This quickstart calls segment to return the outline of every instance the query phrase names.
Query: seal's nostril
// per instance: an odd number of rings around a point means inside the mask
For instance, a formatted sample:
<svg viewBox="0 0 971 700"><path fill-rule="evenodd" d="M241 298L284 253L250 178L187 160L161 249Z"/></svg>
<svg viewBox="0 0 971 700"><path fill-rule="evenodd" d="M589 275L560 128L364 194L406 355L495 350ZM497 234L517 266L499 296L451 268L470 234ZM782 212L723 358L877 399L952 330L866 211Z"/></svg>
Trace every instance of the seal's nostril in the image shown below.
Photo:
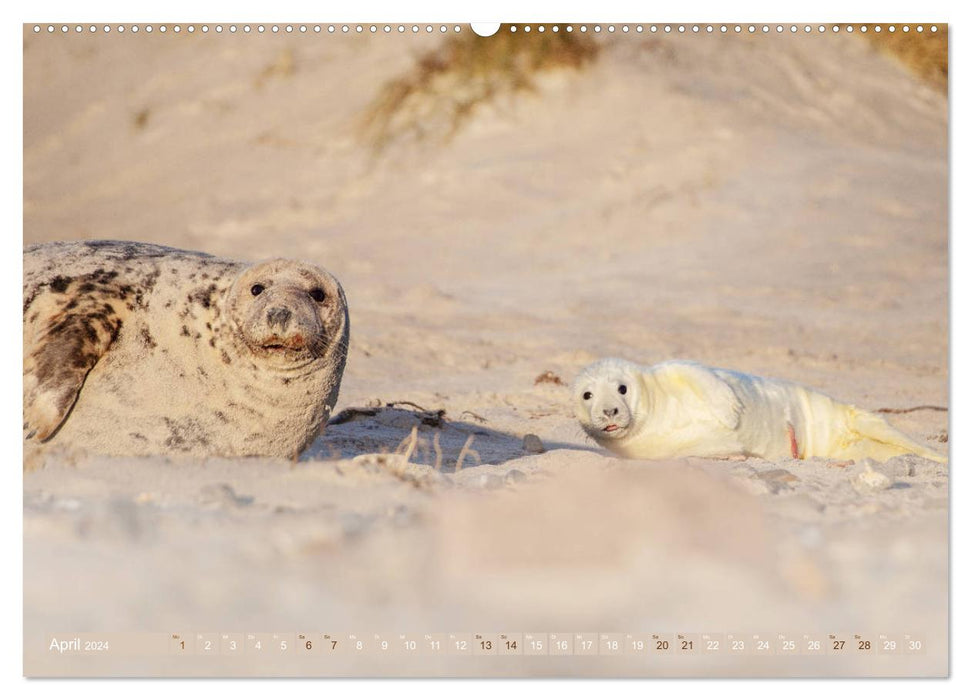
<svg viewBox="0 0 971 700"><path fill-rule="evenodd" d="M612 407L614 408L604 409L604 415L608 417L612 417L617 415L619 410L617 407Z"/></svg>
<svg viewBox="0 0 971 700"><path fill-rule="evenodd" d="M279 307L275 307L267 310L267 322L270 327L280 327L281 329L285 329L291 317L291 313L289 309Z"/></svg>

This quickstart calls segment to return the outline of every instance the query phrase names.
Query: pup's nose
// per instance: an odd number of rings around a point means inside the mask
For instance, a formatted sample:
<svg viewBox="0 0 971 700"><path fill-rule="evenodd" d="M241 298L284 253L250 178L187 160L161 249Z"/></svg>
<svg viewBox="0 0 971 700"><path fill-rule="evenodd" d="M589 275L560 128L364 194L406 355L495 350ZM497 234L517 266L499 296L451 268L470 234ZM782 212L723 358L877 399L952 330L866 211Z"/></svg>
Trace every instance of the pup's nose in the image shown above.
<svg viewBox="0 0 971 700"><path fill-rule="evenodd" d="M606 408L602 411L606 417L612 417L618 415L619 410L616 406L612 408Z"/></svg>
<svg viewBox="0 0 971 700"><path fill-rule="evenodd" d="M267 322L270 327L278 327L281 331L285 330L291 318L291 313L289 309L280 307L275 307L267 310Z"/></svg>

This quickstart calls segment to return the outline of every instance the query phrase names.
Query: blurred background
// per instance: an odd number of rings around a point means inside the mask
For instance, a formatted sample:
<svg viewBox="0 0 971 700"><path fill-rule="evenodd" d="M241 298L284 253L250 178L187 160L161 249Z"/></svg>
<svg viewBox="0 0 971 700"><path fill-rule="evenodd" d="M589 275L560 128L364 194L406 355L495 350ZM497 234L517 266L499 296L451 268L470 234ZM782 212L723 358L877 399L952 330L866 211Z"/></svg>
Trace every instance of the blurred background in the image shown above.
<svg viewBox="0 0 971 700"><path fill-rule="evenodd" d="M804 32L761 35L524 33L442 35L435 32L300 34L39 34L25 30L25 243L82 237L144 240L248 259L285 256L313 259L339 275L355 310L351 377L368 361L403 351L446 366L458 356L505 366L542 347L545 357L575 348L648 362L678 354L732 365L758 350L749 370L791 368L790 350L824 363L830 354L865 366L874 354L859 341L880 335L882 359L907 369L926 362L906 350L919 343L932 365L946 365L946 34L925 32L902 40ZM411 313L423 325L431 305L442 322L422 327L423 347L403 348L394 320ZM346 387L386 380L371 370ZM819 383L810 365L800 379Z"/></svg>

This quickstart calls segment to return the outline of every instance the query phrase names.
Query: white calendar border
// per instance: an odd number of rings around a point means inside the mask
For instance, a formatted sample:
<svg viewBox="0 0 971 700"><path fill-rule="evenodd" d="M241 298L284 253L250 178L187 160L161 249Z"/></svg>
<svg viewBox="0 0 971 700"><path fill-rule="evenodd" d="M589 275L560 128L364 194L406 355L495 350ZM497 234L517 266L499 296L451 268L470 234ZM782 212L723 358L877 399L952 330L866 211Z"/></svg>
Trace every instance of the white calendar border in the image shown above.
<svg viewBox="0 0 971 700"><path fill-rule="evenodd" d="M807 22L812 24L842 22L955 22L960 15L960 2L941 0L884 0L876 11L870 3L820 0L798 6L785 6L769 0L740 0L733 2L696 1L692 3L648 4L624 0L560 0L553 6L536 1L494 0L489 2L457 3L446 0L416 0L412 2L385 0L363 0L343 6L300 0L278 0L271 3L243 0L230 6L213 1L169 0L163 9L146 7L120 0L91 0L81 3L69 0L42 0L17 9L20 22L44 21L57 22L103 18L116 22L125 22L280 21L374 22L390 23L424 21L459 23L498 21L511 22L634 22L639 21L662 22Z"/></svg>

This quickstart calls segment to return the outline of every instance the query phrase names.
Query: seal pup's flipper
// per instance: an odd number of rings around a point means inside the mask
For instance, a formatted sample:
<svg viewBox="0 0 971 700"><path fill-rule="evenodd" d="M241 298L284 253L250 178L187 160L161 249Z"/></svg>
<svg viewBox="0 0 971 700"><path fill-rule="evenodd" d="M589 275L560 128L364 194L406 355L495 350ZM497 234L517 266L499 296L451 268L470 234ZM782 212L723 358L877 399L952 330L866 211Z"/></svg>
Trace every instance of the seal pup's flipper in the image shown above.
<svg viewBox="0 0 971 700"><path fill-rule="evenodd" d="M860 455L883 460L899 455L912 454L941 463L947 463L947 457L918 443L894 428L882 418L872 413L850 406L848 410L847 427L862 441L866 441L865 454Z"/></svg>
<svg viewBox="0 0 971 700"><path fill-rule="evenodd" d="M117 336L123 321L111 299L79 296L53 299L51 295L40 295L25 309L24 314L32 319L32 323L25 323L23 379L24 383L24 438L42 441L52 436L64 421L76 401L86 377Z"/></svg>

